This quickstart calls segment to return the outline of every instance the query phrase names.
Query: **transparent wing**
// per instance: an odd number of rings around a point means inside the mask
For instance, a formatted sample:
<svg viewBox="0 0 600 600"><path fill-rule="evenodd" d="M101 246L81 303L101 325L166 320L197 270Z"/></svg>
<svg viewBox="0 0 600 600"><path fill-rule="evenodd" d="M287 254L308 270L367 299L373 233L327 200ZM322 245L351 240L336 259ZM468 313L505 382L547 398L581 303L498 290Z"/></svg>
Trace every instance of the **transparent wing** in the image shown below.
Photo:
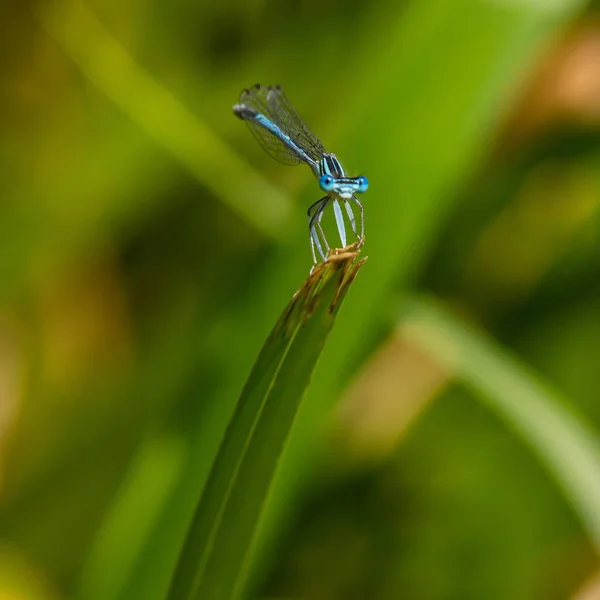
<svg viewBox="0 0 600 600"><path fill-rule="evenodd" d="M298 112L290 102L280 86L271 86L267 88L267 103L271 109L274 116L276 116L278 124L284 131L294 131L293 137L297 144L315 161L319 161L326 151L322 143L312 131L307 126Z"/></svg>
<svg viewBox="0 0 600 600"><path fill-rule="evenodd" d="M300 154L287 145L274 134L256 122L250 119L244 119L254 137L267 153L277 160L287 165L296 165L306 161ZM253 110L259 110L254 107Z"/></svg>
<svg viewBox="0 0 600 600"><path fill-rule="evenodd" d="M319 139L311 132L279 86L263 86L258 84L247 90L242 91L240 98L240 103L261 114L271 121L303 151L313 162L318 162L326 151ZM246 120L247 124L261 146L272 156L285 164L294 165L306 160L271 132L252 120Z"/></svg>

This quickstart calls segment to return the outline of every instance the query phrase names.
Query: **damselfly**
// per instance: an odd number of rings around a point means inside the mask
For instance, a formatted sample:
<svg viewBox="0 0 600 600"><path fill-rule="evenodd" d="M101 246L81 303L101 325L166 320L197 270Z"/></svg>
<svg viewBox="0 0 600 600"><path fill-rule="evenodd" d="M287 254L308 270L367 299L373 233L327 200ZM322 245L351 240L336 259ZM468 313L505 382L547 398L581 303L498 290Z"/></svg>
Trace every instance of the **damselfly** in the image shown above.
<svg viewBox="0 0 600 600"><path fill-rule="evenodd" d="M279 86L263 86L258 84L249 89L243 90L240 97L240 103L233 106L234 114L247 122L253 134L264 149L272 156L285 164L294 165L304 162L309 165L318 179L320 187L327 195L316 202L308 209L310 242L314 263L318 262L315 249L325 261L330 248L321 223L324 211L332 203L336 223L342 246L346 247L346 230L344 218L340 204L344 205L353 232L361 244L364 237L364 209L355 194L365 192L369 186L366 176L347 177L341 164L335 155L327 152L319 139L311 132ZM352 206L353 202L360 210L360 221L358 229Z"/></svg>

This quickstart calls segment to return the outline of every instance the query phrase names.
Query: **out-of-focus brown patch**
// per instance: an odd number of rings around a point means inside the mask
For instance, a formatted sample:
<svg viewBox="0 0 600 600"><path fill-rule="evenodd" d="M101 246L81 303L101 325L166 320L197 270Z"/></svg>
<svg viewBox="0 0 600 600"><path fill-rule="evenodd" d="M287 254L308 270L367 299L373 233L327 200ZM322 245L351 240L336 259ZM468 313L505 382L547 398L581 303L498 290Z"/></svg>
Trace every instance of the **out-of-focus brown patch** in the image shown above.
<svg viewBox="0 0 600 600"><path fill-rule="evenodd" d="M600 570L598 570L593 574L592 574L574 594L571 598L571 600L600 600Z"/></svg>
<svg viewBox="0 0 600 600"><path fill-rule="evenodd" d="M22 358L17 335L16 328L8 316L1 316L0 321L0 491L2 487L4 473L3 469L5 455L8 445L8 434L14 422L22 392L23 371Z"/></svg>
<svg viewBox="0 0 600 600"><path fill-rule="evenodd" d="M125 298L111 261L108 257L105 262L87 268L81 272L71 272L68 278L57 280L52 278L41 294L39 307L42 347L42 377L46 388L65 393L77 387L78 382L96 381L109 373L115 375L124 370L132 357L131 330L129 316Z"/></svg>
<svg viewBox="0 0 600 600"><path fill-rule="evenodd" d="M401 333L389 339L368 363L343 398L336 415L336 434L353 458L359 462L380 460L393 451L409 426L417 416L448 382L450 374L424 351Z"/></svg>
<svg viewBox="0 0 600 600"><path fill-rule="evenodd" d="M2 39L0 47L3 51L0 63L0 124L7 141L6 158L14 178L20 176L28 183L47 177L64 168L64 164L75 160L83 152L82 134L84 107L72 63L57 44L44 33L35 22L29 3L14 3L2 13Z"/></svg>
<svg viewBox="0 0 600 600"><path fill-rule="evenodd" d="M57 600L62 597L43 573L32 564L13 546L0 539L0 600Z"/></svg>
<svg viewBox="0 0 600 600"><path fill-rule="evenodd" d="M66 453L69 447L84 447L90 440L108 430L109 424L115 424L115 414L123 419L128 412L138 409L134 401L123 405L118 392L127 386L135 358L133 336L129 310L114 262L108 253L96 264L86 264L81 268L54 274L41 285L35 301L27 310L28 322L23 322L22 346L27 369L22 398L14 424L6 441L5 483L1 500L8 505L18 500L21 493Z"/></svg>
<svg viewBox="0 0 600 600"><path fill-rule="evenodd" d="M530 77L522 95L506 124L499 145L513 146L547 126L550 122L567 120L589 125L600 125L600 19L596 17L579 22L553 46Z"/></svg>
<svg viewBox="0 0 600 600"><path fill-rule="evenodd" d="M586 539L583 533L565 536L548 545L533 561L534 583L534 598L572 598L572 600L600 600L600 580L593 574L598 568L598 558L592 543ZM582 580L586 582L581 585Z"/></svg>

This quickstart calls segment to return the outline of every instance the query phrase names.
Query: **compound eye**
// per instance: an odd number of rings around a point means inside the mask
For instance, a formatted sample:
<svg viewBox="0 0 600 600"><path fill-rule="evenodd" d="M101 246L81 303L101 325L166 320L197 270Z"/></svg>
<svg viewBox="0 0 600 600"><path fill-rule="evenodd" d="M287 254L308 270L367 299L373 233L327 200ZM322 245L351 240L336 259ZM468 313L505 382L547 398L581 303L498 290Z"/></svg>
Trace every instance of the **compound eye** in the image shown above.
<svg viewBox="0 0 600 600"><path fill-rule="evenodd" d="M368 180L365 176L361 176L357 178L358 188L357 190L360 194L368 190L369 184Z"/></svg>
<svg viewBox="0 0 600 600"><path fill-rule="evenodd" d="M335 179L331 175L325 174L320 177L319 182L320 186L323 191L329 192L333 190L335 182Z"/></svg>

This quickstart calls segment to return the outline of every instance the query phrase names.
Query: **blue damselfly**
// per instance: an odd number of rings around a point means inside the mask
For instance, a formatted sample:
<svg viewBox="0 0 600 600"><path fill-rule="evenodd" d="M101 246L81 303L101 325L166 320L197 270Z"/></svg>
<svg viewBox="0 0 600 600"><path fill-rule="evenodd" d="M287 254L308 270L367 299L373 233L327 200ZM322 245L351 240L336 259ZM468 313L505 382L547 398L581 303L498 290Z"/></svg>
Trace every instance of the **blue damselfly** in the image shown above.
<svg viewBox="0 0 600 600"><path fill-rule="evenodd" d="M311 132L279 86L263 86L258 84L242 91L239 104L234 105L233 110L238 117L246 121L261 146L272 156L284 164L295 165L303 162L309 165L318 179L320 187L327 194L308 209L310 240L314 263L318 262L315 249L325 261L330 248L321 223L323 214L328 205L332 203L336 223L342 247L346 247L347 243L346 230L343 213L340 205L344 205L352 230L361 245L364 238L364 209L355 194L365 192L369 186L366 176L347 177L341 164L335 155L327 152L319 139ZM352 206L352 202L360 209L360 222L358 228Z"/></svg>

